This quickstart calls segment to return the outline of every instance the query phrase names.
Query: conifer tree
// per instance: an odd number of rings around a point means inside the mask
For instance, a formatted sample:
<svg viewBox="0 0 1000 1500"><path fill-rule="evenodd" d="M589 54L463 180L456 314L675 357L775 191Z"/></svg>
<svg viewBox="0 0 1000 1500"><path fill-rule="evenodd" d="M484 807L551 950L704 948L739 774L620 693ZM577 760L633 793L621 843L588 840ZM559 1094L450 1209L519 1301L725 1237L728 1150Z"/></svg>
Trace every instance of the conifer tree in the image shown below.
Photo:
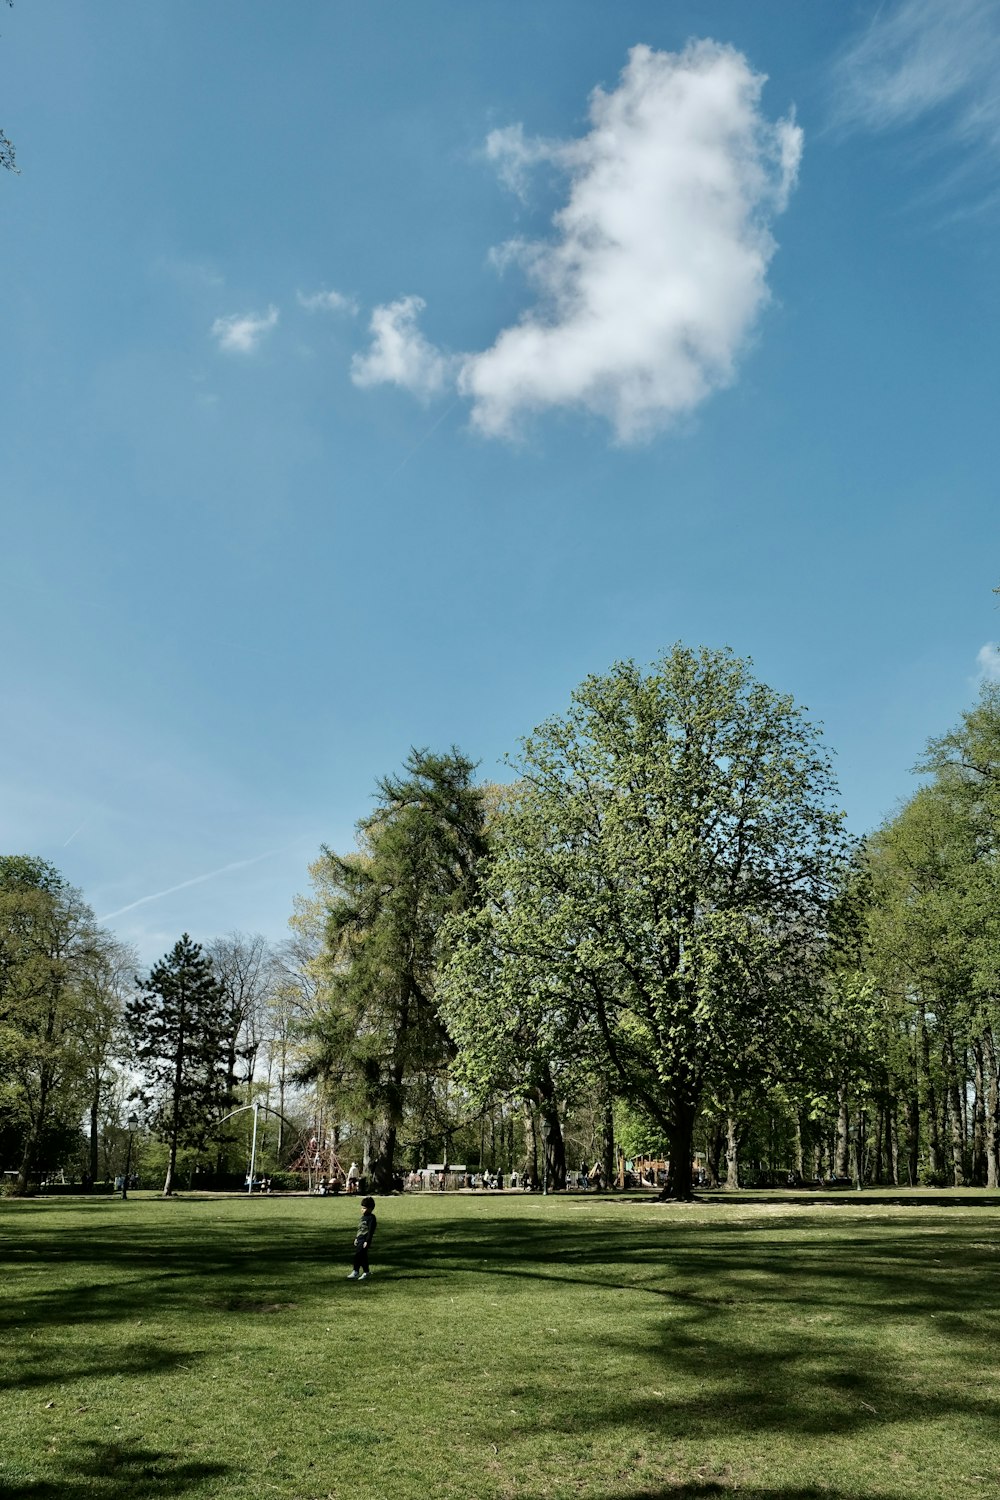
<svg viewBox="0 0 1000 1500"><path fill-rule="evenodd" d="M317 875L326 907L322 994L311 1030L311 1058L302 1076L322 1080L329 1098L364 1123L374 1184L384 1190L391 1188L399 1130L405 1118L425 1137L442 1130L442 1078L454 1050L439 1013L436 991L440 936L446 917L475 904L479 863L487 848L481 790L472 784L473 764L456 751L442 755L414 749L406 763L404 776L380 779L376 811L358 825L360 852L340 857L328 848Z"/></svg>
<svg viewBox="0 0 1000 1500"><path fill-rule="evenodd" d="M226 1006L224 990L214 975L212 961L186 933L144 979L137 979L138 991L127 1007L126 1020L133 1046L132 1062L145 1074L146 1086L138 1095L151 1110L150 1127L168 1144L169 1154L163 1196L169 1196L175 1188L178 1148L202 1143L209 1127L222 1111L226 1102Z"/></svg>

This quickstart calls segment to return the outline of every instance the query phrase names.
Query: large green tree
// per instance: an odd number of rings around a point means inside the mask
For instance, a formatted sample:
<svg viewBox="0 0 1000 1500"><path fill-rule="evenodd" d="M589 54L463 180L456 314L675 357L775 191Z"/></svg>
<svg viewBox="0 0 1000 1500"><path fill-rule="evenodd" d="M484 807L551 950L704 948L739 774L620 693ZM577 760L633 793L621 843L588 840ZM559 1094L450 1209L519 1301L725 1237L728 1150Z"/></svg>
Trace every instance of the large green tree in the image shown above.
<svg viewBox="0 0 1000 1500"><path fill-rule="evenodd" d="M138 1094L149 1111L150 1128L168 1144L168 1161L162 1195L172 1194L176 1180L178 1150L185 1145L202 1146L209 1130L224 1111L227 1101L227 1045L229 1010L226 992L215 976L211 960L186 932L167 955L154 966L146 978L136 980L137 988L126 1009L126 1021L132 1045L130 1058L145 1080Z"/></svg>
<svg viewBox="0 0 1000 1500"><path fill-rule="evenodd" d="M772 1037L817 993L830 934L831 912L847 851L830 765L818 732L788 698L755 681L748 664L725 651L677 647L646 673L629 661L580 685L565 716L550 719L524 741L518 793L499 825L485 888L489 924L469 922L459 940L489 947L492 984L482 1003L504 1009L520 1005L526 993L553 1018L554 1033L585 1027L620 1095L645 1112L671 1142L671 1192L690 1196L694 1124L706 1095L724 1097L737 1078L745 1084L747 1059L766 1054Z"/></svg>
<svg viewBox="0 0 1000 1500"><path fill-rule="evenodd" d="M28 856L0 856L0 1108L15 1123L20 1144L18 1191L26 1192L35 1175L46 1134L55 1126L77 1128L87 1090L87 1072L96 998L95 979L113 958L115 946L108 934L97 927L91 909L49 862Z"/></svg>
<svg viewBox="0 0 1000 1500"><path fill-rule="evenodd" d="M486 849L483 797L472 781L473 764L457 751L441 754L413 750L401 775L380 780L375 811L358 824L358 853L340 856L327 848L313 875L325 910L324 950L320 963L322 987L312 1028L312 1054L304 1075L322 1080L331 1101L345 1117L361 1121L369 1139L370 1170L380 1188L391 1187L401 1125L408 1119L412 1135L426 1139L443 1129L444 1079L452 1048L437 1006L439 935L446 917L476 902L479 863Z"/></svg>
<svg viewBox="0 0 1000 1500"><path fill-rule="evenodd" d="M867 842L872 892L866 959L886 1021L882 1065L888 1080L889 1116L902 1104L907 1174L913 1182L922 1166L933 1181L1000 1181L1000 843L1000 686L987 683L978 702L954 731L932 742L922 769L930 778Z"/></svg>

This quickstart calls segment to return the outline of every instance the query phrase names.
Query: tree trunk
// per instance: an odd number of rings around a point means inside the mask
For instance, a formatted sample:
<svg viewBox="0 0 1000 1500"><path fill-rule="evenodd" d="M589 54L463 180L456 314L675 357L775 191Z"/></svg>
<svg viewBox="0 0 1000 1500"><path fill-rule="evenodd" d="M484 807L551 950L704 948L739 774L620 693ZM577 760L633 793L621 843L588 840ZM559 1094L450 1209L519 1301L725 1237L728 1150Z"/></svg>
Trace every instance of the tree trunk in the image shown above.
<svg viewBox="0 0 1000 1500"><path fill-rule="evenodd" d="M964 1152L965 1142L963 1124L963 1114L958 1072L953 1039L949 1033L946 1044L946 1053L948 1073L947 1084L951 1106L951 1135L953 1186L962 1187L965 1183L964 1166Z"/></svg>
<svg viewBox="0 0 1000 1500"><path fill-rule="evenodd" d="M96 1079L90 1105L90 1120L89 1159L88 1170L92 1184L97 1181L99 1172L99 1113L100 1091L99 1080Z"/></svg>
<svg viewBox="0 0 1000 1500"><path fill-rule="evenodd" d="M734 1116L728 1115L726 1122L726 1179L724 1185L726 1191L736 1191L740 1189L739 1172L739 1157L740 1135L738 1121Z"/></svg>
<svg viewBox="0 0 1000 1500"><path fill-rule="evenodd" d="M530 1171L532 1188L537 1189L539 1182L539 1168L538 1135L534 1110L528 1106L525 1111L526 1124L530 1138L530 1160L531 1166Z"/></svg>
<svg viewBox="0 0 1000 1500"><path fill-rule="evenodd" d="M987 1186L994 1189L1000 1186L1000 1079L996 1046L991 1028L987 1025L984 1029L982 1041L987 1074L987 1091L985 1115L985 1144L987 1175Z"/></svg>
<svg viewBox="0 0 1000 1500"><path fill-rule="evenodd" d="M603 1148L604 1184L609 1187L616 1181L616 1164L615 1153L613 1101L609 1098L605 1106L603 1126L603 1137L602 1142Z"/></svg>
<svg viewBox="0 0 1000 1500"><path fill-rule="evenodd" d="M162 1194L164 1198L172 1195L176 1178L178 1149L176 1130L171 1136L168 1162Z"/></svg>
<svg viewBox="0 0 1000 1500"><path fill-rule="evenodd" d="M391 1194L394 1188L394 1161L397 1138L397 1127L391 1123L383 1134L379 1150L371 1165L371 1176L375 1189L384 1194Z"/></svg>
<svg viewBox="0 0 1000 1500"><path fill-rule="evenodd" d="M708 1145L708 1166L710 1186L717 1189L720 1184L720 1166L724 1134L723 1125L721 1119L715 1119Z"/></svg>
<svg viewBox="0 0 1000 1500"><path fill-rule="evenodd" d="M936 1092L931 1071L930 1048L924 1009L921 1005L919 1012L919 1031L921 1064L928 1129L928 1135L930 1170L932 1174L939 1174L942 1169L939 1122Z"/></svg>
<svg viewBox="0 0 1000 1500"><path fill-rule="evenodd" d="M834 1175L838 1178L844 1178L850 1175L850 1167L849 1152L850 1148L848 1103L846 1087L842 1086L838 1090L838 1113Z"/></svg>
<svg viewBox="0 0 1000 1500"><path fill-rule="evenodd" d="M39 1132L37 1123L33 1123L30 1127L26 1136L20 1164L15 1192L19 1196L23 1196L28 1193L31 1181L34 1174L39 1142Z"/></svg>
<svg viewBox="0 0 1000 1500"><path fill-rule="evenodd" d="M893 1186L899 1186L898 1100L893 1096L889 1096L886 1107L886 1151L889 1180Z"/></svg>
<svg viewBox="0 0 1000 1500"><path fill-rule="evenodd" d="M696 1106L689 1106L678 1110L669 1130L670 1159L668 1180L660 1195L661 1199L671 1198L690 1202L694 1197L692 1177L694 1128L697 1112Z"/></svg>
<svg viewBox="0 0 1000 1500"><path fill-rule="evenodd" d="M918 1094L915 1089L906 1102L906 1120L907 1176L908 1184L911 1188L917 1186L919 1161L919 1133L920 1111Z"/></svg>
<svg viewBox="0 0 1000 1500"><path fill-rule="evenodd" d="M973 1041L972 1047L974 1063L974 1095L972 1133L972 1172L973 1182L980 1187L984 1184L986 1176L986 1153L985 1104L984 1095L985 1073L983 1047L979 1038Z"/></svg>
<svg viewBox="0 0 1000 1500"><path fill-rule="evenodd" d="M547 1186L550 1191L558 1191L566 1188L566 1167L565 1144L557 1107L554 1100L545 1100L541 1105L548 1128L548 1134L545 1143Z"/></svg>

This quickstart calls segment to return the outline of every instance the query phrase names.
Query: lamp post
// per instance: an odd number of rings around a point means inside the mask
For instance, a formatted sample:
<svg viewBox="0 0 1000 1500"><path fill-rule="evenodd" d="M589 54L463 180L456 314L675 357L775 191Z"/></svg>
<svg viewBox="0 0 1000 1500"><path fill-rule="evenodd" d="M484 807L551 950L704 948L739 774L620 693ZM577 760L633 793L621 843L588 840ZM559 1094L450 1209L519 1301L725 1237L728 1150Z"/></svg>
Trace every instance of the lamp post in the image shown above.
<svg viewBox="0 0 1000 1500"><path fill-rule="evenodd" d="M121 1197L123 1201L127 1199L127 1193L131 1164L134 1135L140 1123L134 1110L128 1117L127 1124L129 1135L125 1171L123 1179Z"/></svg>
<svg viewBox="0 0 1000 1500"><path fill-rule="evenodd" d="M543 1197L548 1195L549 1155L550 1122L543 1113L541 1121L541 1130L543 1145Z"/></svg>

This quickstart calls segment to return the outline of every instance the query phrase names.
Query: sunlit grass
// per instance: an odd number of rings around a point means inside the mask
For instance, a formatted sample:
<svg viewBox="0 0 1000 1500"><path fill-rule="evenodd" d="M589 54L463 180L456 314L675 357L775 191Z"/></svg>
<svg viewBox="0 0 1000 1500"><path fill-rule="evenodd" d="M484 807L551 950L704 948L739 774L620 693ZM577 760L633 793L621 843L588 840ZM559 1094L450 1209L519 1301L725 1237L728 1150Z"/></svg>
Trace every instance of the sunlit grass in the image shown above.
<svg viewBox="0 0 1000 1500"><path fill-rule="evenodd" d="M996 1198L940 1194L908 1201L849 1195L834 1203L761 1197L669 1207L638 1200L499 1196L381 1200L370 1285L347 1282L357 1205L343 1198L58 1200L0 1204L2 1326L0 1494L112 1500L172 1495L324 1500L328 1497L629 1497L726 1495L912 1497L1000 1494L1000 1271Z"/></svg>

